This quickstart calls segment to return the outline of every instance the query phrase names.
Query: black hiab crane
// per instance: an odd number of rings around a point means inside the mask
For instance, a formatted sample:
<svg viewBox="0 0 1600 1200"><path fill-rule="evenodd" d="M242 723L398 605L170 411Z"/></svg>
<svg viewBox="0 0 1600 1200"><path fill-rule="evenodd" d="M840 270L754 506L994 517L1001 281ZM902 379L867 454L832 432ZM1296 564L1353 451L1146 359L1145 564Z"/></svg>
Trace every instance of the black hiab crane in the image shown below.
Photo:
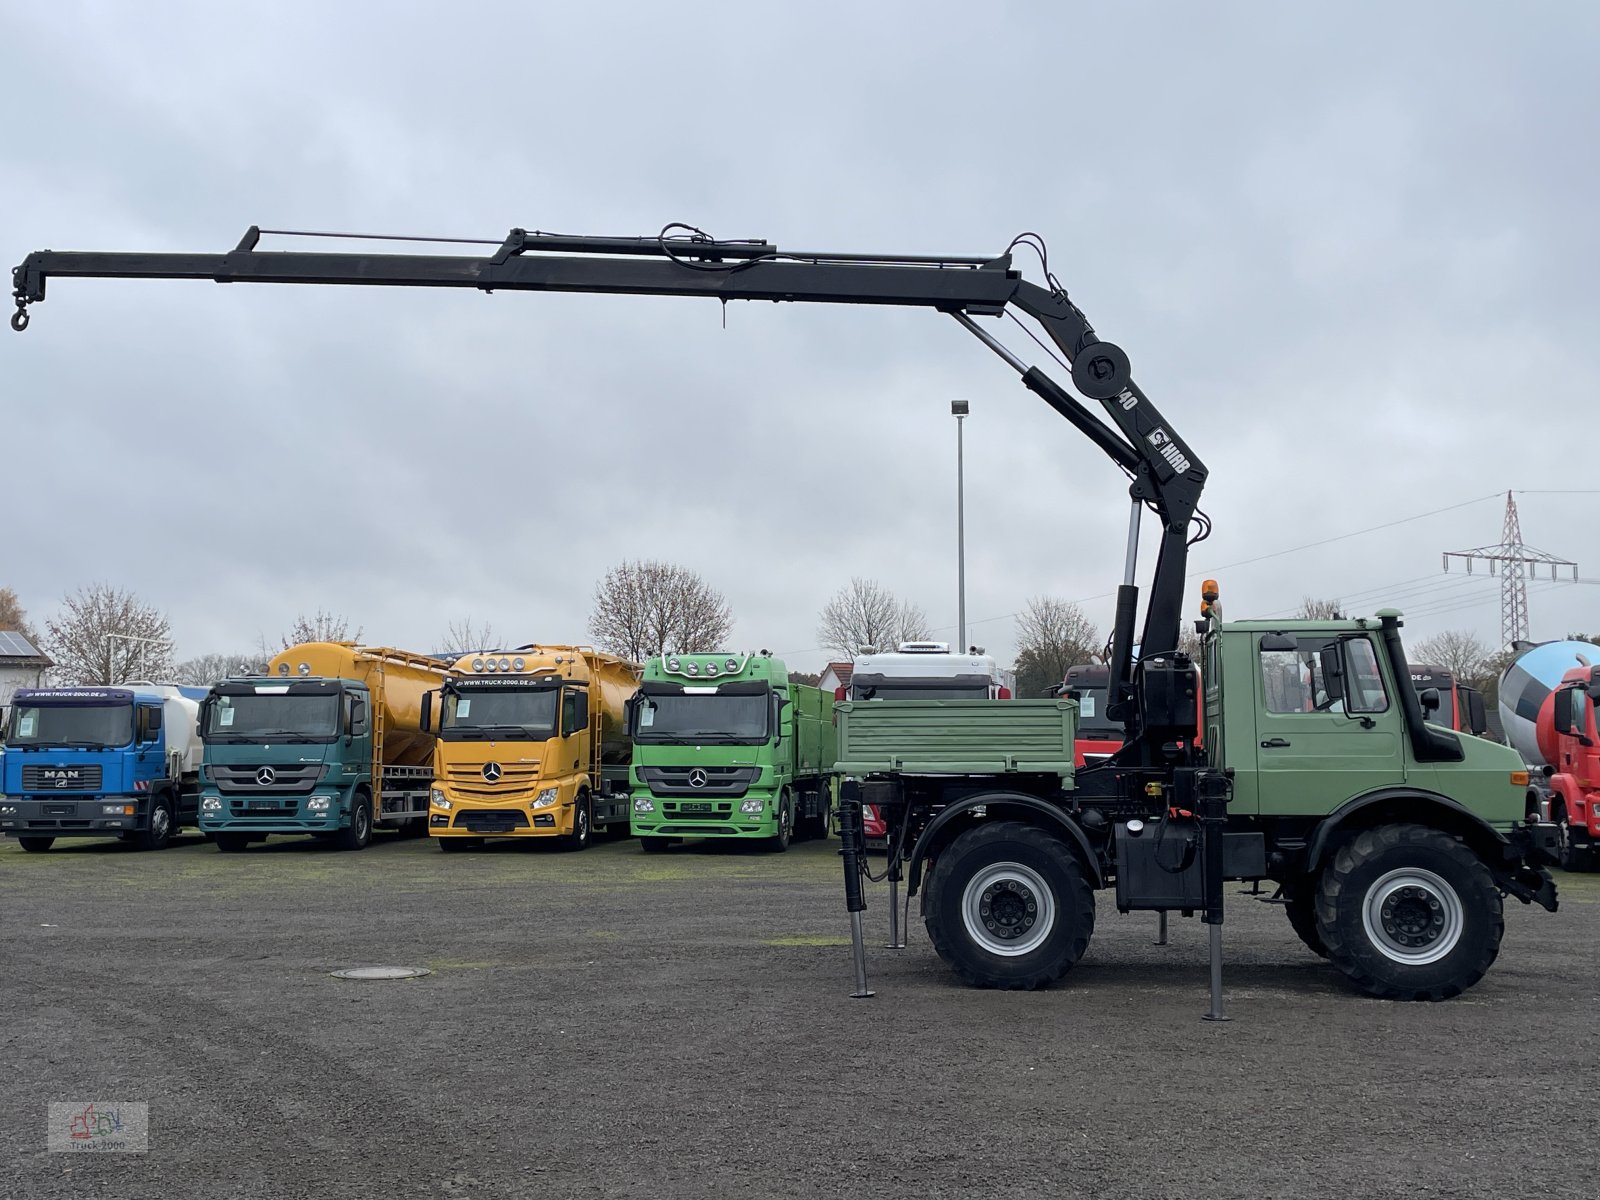
<svg viewBox="0 0 1600 1200"><path fill-rule="evenodd" d="M14 330L23 331L52 278L196 279L216 282L467 288L483 291L536 291L704 297L712 300L917 306L947 314L1006 362L1030 388L1129 475L1131 508L1112 639L1109 715L1125 729L1124 747L1103 764L1080 773L1079 794L1138 801L1150 786L1176 798L1198 817L1205 882L1202 917L1211 928L1212 1015L1220 1018L1220 927L1223 917L1221 851L1228 787L1221 772L1205 767L1193 742L1196 668L1178 649L1188 547L1209 532L1209 522L1197 507L1208 470L1133 381L1127 354L1099 336L1050 271L1045 247L1038 235L1022 234L998 257L929 257L782 250L765 240L715 240L692 226L672 224L653 237L583 237L514 229L485 255L362 253L259 249L263 235L461 243L470 239L420 239L249 229L232 251L220 254L38 251L14 268ZM1030 366L979 325L978 317L1015 316L1015 309L1041 325L1080 394L1099 403L1110 424L1036 366ZM857 957L858 991L865 991L861 951L860 804L849 800L840 807L846 888ZM1161 536L1135 667L1136 571L1141 514L1146 507L1160 520ZM1046 286L1026 281L1011 261L1019 247L1038 253ZM1187 696L1187 711L1172 716L1174 695Z"/></svg>

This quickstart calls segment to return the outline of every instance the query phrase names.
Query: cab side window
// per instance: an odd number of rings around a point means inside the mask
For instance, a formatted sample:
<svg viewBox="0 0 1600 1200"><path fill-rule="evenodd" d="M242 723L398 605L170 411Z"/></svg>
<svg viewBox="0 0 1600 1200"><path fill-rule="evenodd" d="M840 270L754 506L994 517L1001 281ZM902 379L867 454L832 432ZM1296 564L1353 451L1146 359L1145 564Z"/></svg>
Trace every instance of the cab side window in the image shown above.
<svg viewBox="0 0 1600 1200"><path fill-rule="evenodd" d="M1264 702L1268 712L1279 714L1324 712L1379 713L1389 710L1390 702L1372 643L1361 637L1339 639L1320 635L1297 638L1295 650L1263 648L1260 652ZM1330 691L1328 667L1342 644L1345 672L1342 696L1337 683Z"/></svg>

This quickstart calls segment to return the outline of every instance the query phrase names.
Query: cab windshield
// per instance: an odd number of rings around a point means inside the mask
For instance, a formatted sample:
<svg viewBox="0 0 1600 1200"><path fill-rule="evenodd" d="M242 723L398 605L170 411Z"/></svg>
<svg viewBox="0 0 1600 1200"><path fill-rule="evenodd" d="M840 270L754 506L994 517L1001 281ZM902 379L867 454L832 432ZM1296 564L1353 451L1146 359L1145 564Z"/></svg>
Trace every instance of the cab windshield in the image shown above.
<svg viewBox="0 0 1600 1200"><path fill-rule="evenodd" d="M635 736L638 741L656 743L709 741L734 744L759 744L767 741L772 704L770 691L753 694L648 694L641 697L636 710Z"/></svg>
<svg viewBox="0 0 1600 1200"><path fill-rule="evenodd" d="M111 705L36 705L18 704L13 710L8 730L7 744L14 747L87 747L104 748L126 746L132 741L133 708L130 703Z"/></svg>
<svg viewBox="0 0 1600 1200"><path fill-rule="evenodd" d="M1114 740L1120 743L1124 736L1123 726L1108 719L1106 709L1109 702L1109 687L1105 685L1090 685L1069 683L1063 695L1070 693L1077 698L1079 706L1077 737L1098 740Z"/></svg>
<svg viewBox="0 0 1600 1200"><path fill-rule="evenodd" d="M554 687L509 689L446 691L439 733L446 740L479 740L513 738L536 741L543 741L555 736L560 689Z"/></svg>
<svg viewBox="0 0 1600 1200"><path fill-rule="evenodd" d="M887 679L852 685L852 698L860 700L946 700L987 699L990 695L990 686L987 681L970 682L953 680L923 679Z"/></svg>
<svg viewBox="0 0 1600 1200"><path fill-rule="evenodd" d="M210 708L203 736L214 741L267 739L321 741L332 739L338 732L339 694L297 695L286 694L220 694Z"/></svg>

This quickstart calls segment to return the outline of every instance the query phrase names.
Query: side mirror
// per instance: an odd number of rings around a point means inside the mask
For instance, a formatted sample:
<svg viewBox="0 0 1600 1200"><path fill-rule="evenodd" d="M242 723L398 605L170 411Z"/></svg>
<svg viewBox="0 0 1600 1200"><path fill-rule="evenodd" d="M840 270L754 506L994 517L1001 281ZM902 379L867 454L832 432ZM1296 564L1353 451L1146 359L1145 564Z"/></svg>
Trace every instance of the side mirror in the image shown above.
<svg viewBox="0 0 1600 1200"><path fill-rule="evenodd" d="M368 701L357 697L353 702L352 711L352 729L354 734L366 734L368 726Z"/></svg>
<svg viewBox="0 0 1600 1200"><path fill-rule="evenodd" d="M1482 736L1487 730L1487 725L1485 708L1482 696L1476 689L1467 689L1462 692L1466 701L1468 732L1475 736Z"/></svg>
<svg viewBox="0 0 1600 1200"><path fill-rule="evenodd" d="M209 697L200 702L197 718L197 733L203 741L210 722L211 714L215 706L215 700Z"/></svg>
<svg viewBox="0 0 1600 1200"><path fill-rule="evenodd" d="M1346 677L1345 646L1343 640L1337 640L1324 645L1321 656L1324 686L1329 702L1342 701L1346 698L1345 681ZM1434 707L1438 708L1439 698L1435 691Z"/></svg>
<svg viewBox="0 0 1600 1200"><path fill-rule="evenodd" d="M1567 687L1556 691L1553 698L1553 726L1557 732L1565 734L1574 733L1573 706L1573 688Z"/></svg>
<svg viewBox="0 0 1600 1200"><path fill-rule="evenodd" d="M352 736L353 726L353 698L347 694L342 698L342 732L347 741Z"/></svg>
<svg viewBox="0 0 1600 1200"><path fill-rule="evenodd" d="M1437 688L1429 687L1419 692L1419 700L1425 717L1437 712L1442 703L1440 694Z"/></svg>
<svg viewBox="0 0 1600 1200"><path fill-rule="evenodd" d="M423 693L419 723L419 727L422 732L431 732L433 699L435 692L431 690Z"/></svg>

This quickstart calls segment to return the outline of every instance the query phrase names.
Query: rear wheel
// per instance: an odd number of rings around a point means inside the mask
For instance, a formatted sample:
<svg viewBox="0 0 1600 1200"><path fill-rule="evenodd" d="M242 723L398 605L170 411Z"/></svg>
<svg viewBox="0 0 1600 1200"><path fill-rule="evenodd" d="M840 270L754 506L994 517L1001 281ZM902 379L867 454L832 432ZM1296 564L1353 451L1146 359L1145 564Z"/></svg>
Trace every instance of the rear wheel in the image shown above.
<svg viewBox="0 0 1600 1200"><path fill-rule="evenodd" d="M23 836L18 838L19 843L25 851L37 853L47 851L55 841L55 837Z"/></svg>
<svg viewBox="0 0 1600 1200"><path fill-rule="evenodd" d="M237 832L218 832L213 835L213 839L217 848L220 852L231 853L243 852L250 843L249 835Z"/></svg>
<svg viewBox="0 0 1600 1200"><path fill-rule="evenodd" d="M1287 892L1284 910L1293 930L1307 948L1322 958L1328 958L1328 950L1317 923L1315 900L1315 886L1311 883L1304 883L1298 890Z"/></svg>
<svg viewBox="0 0 1600 1200"><path fill-rule="evenodd" d="M372 834L372 805L370 797L363 794L358 794L347 826L339 831L334 840L339 849L346 851L357 851L365 848L370 842Z"/></svg>
<svg viewBox="0 0 1600 1200"><path fill-rule="evenodd" d="M820 807L820 812L802 819L798 824L798 833L806 839L827 839L830 834L830 814L828 806L828 796L826 792L821 792L812 797Z"/></svg>
<svg viewBox="0 0 1600 1200"><path fill-rule="evenodd" d="M139 831L136 842L140 850L156 850L164 848L170 841L173 831L173 821L171 800L164 794L153 799L148 825L144 830Z"/></svg>
<svg viewBox="0 0 1600 1200"><path fill-rule="evenodd" d="M1080 861L1063 841L1039 828L1016 821L996 821L962 833L940 853L927 882L925 925L936 950L961 979L974 986L1007 989L1034 989L1058 980L1083 956L1094 930L1094 900L1091 884Z"/></svg>
<svg viewBox="0 0 1600 1200"><path fill-rule="evenodd" d="M1317 922L1332 962L1371 996L1403 1000L1443 1000L1461 993L1481 979L1497 956L1504 926L1501 897L1487 868L1469 848L1447 833L1415 824L1395 824L1363 832L1339 849L1320 878L1316 899Z"/></svg>

